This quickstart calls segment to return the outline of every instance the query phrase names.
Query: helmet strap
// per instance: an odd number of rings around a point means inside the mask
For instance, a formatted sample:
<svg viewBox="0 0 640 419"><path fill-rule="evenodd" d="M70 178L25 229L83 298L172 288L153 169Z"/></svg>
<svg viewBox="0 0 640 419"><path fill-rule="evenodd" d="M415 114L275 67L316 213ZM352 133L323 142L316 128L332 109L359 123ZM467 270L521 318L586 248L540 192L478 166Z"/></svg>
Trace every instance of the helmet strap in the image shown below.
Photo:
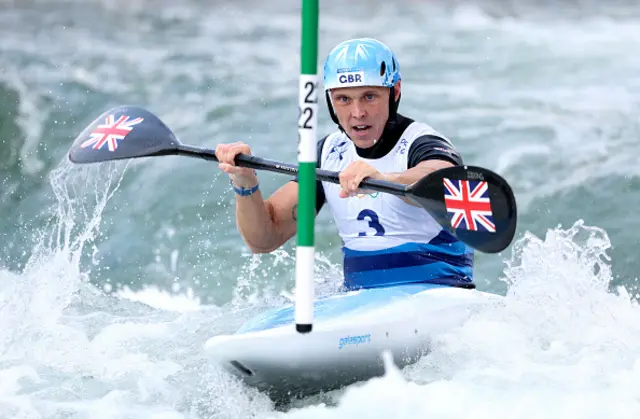
<svg viewBox="0 0 640 419"><path fill-rule="evenodd" d="M328 89L325 93L326 101L329 113L334 123L336 123L340 128L340 129L344 131L340 125L336 114L333 108L332 104L329 90Z"/></svg>
<svg viewBox="0 0 640 419"><path fill-rule="evenodd" d="M395 86L390 87L389 106L389 120L394 120L397 114L397 112L399 104L401 97L401 93L397 101L395 101Z"/></svg>

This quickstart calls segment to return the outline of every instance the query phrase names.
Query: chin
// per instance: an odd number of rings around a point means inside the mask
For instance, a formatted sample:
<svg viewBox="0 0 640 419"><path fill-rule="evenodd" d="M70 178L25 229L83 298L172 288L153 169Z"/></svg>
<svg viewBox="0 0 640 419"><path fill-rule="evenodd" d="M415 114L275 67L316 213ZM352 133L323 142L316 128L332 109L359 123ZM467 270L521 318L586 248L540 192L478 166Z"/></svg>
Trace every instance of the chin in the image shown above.
<svg viewBox="0 0 640 419"><path fill-rule="evenodd" d="M354 139L354 143L358 148L363 149L365 149L373 147L375 145L375 141L374 140L370 140L356 139L355 141Z"/></svg>
<svg viewBox="0 0 640 419"><path fill-rule="evenodd" d="M351 137L351 140L356 147L361 148L368 148L373 147L374 143L375 144L373 140L365 139L366 138Z"/></svg>
<svg viewBox="0 0 640 419"><path fill-rule="evenodd" d="M371 135L368 136L363 138L355 135L351 135L350 138L357 147L363 149L369 148L373 147L376 143L378 137Z"/></svg>

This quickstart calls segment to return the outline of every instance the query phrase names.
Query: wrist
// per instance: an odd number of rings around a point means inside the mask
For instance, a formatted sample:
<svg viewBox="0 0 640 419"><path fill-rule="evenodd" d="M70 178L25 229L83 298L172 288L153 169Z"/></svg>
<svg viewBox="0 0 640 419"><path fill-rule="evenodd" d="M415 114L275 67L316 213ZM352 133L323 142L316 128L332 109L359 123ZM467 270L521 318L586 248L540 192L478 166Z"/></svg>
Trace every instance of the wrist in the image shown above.
<svg viewBox="0 0 640 419"><path fill-rule="evenodd" d="M241 180L233 179L230 181L231 185L235 188L241 188L250 189L258 185L259 183L257 178L254 180Z"/></svg>
<svg viewBox="0 0 640 419"><path fill-rule="evenodd" d="M259 182L255 171L253 171L253 174L248 176L233 175L229 178L231 178L231 183L234 187L241 188L252 188L256 186Z"/></svg>
<svg viewBox="0 0 640 419"><path fill-rule="evenodd" d="M257 182L252 186L247 187L243 186L239 186L234 183L234 181L229 182L237 195L242 196L248 196L252 195L258 191L259 189L259 183Z"/></svg>
<svg viewBox="0 0 640 419"><path fill-rule="evenodd" d="M380 175L378 178L378 180L390 182L395 182L395 177L393 173L380 173Z"/></svg>

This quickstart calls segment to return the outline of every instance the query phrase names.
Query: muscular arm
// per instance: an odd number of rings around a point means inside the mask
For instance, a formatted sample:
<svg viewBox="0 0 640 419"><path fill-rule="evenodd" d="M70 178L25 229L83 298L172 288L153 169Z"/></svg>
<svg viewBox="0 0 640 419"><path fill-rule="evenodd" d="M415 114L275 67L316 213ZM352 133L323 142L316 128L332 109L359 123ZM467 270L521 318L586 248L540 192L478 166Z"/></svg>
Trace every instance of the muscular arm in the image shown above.
<svg viewBox="0 0 640 419"><path fill-rule="evenodd" d="M239 231L244 240L253 253L268 253L278 248L288 241L297 231L296 214L298 195L298 184L294 182L287 182L265 201L263 199L260 191L252 195L244 197L236 196L236 220Z"/></svg>
<svg viewBox="0 0 640 419"><path fill-rule="evenodd" d="M236 197L236 217L237 225L241 235L253 253L268 253L278 248L288 241L297 231L298 182L296 178L294 181L288 182L280 188L267 200L263 200L260 191L247 197ZM320 181L316 183L316 215L325 203L324 192ZM323 145L327 135L318 142L318 159L317 166L319 168Z"/></svg>

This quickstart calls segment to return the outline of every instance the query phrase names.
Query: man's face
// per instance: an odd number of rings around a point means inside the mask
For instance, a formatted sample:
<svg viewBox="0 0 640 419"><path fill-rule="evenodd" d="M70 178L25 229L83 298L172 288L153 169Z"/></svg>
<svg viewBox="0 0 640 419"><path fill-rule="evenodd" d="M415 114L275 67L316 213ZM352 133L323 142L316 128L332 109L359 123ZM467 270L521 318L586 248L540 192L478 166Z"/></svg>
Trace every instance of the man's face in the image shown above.
<svg viewBox="0 0 640 419"><path fill-rule="evenodd" d="M371 86L363 86L361 87L351 87L332 89L330 92L333 108L340 124L350 138L358 148L370 148L380 139L389 116L389 99L390 89L385 87ZM396 86L396 101L400 93L400 82Z"/></svg>

